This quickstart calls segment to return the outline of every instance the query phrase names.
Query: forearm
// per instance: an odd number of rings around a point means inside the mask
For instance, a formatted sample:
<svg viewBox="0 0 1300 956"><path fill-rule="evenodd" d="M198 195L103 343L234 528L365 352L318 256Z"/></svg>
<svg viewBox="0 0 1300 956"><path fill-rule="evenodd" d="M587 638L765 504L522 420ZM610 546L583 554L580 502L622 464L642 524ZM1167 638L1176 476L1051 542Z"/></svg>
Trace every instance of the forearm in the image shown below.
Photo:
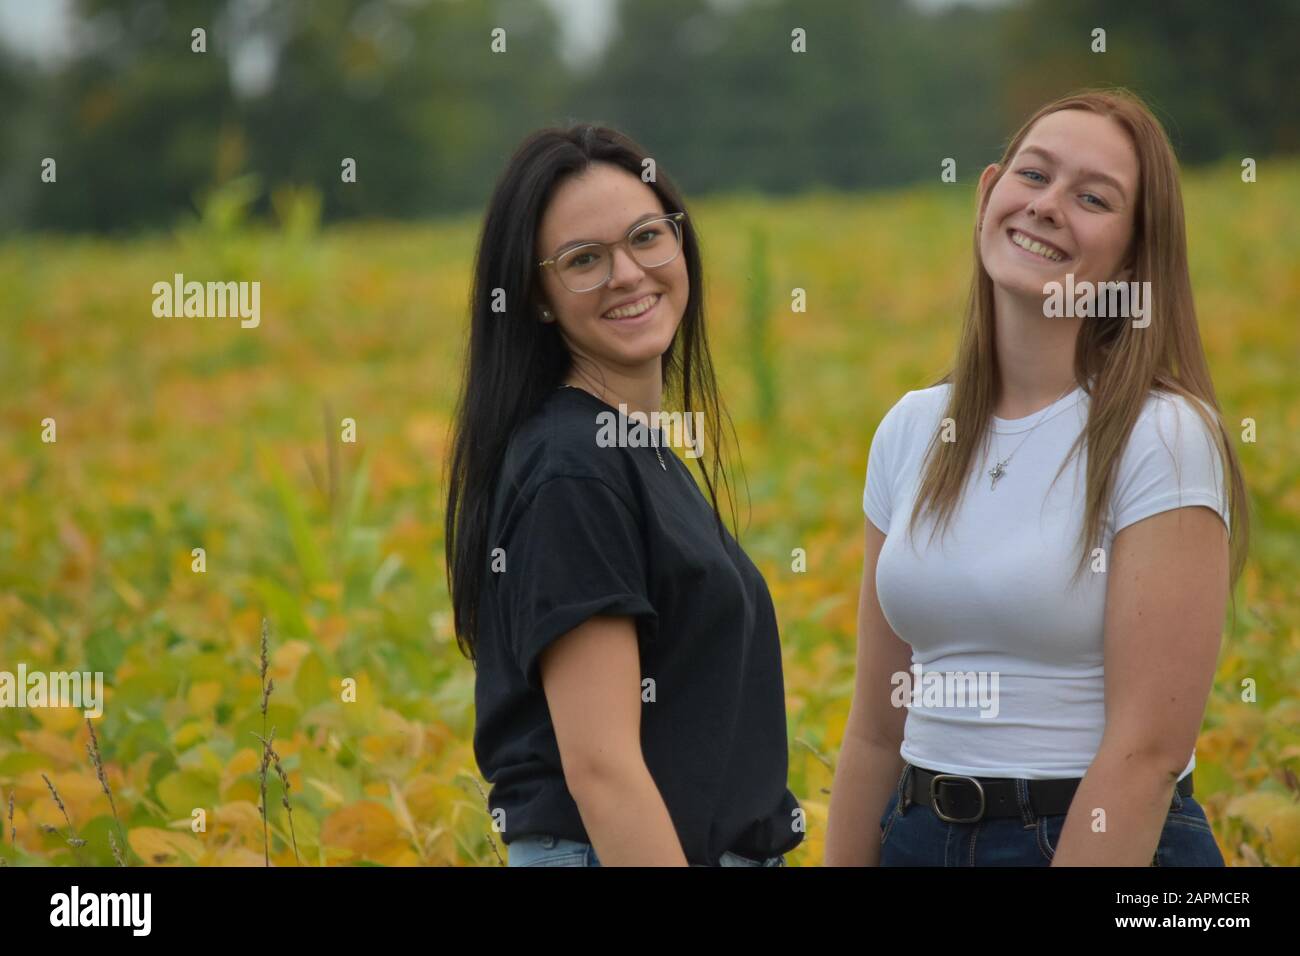
<svg viewBox="0 0 1300 956"><path fill-rule="evenodd" d="M1155 853L1169 808L1178 770L1170 770L1170 762L1152 758L1141 759L1127 746L1109 746L1103 743L1074 796L1057 846L1052 865L1073 866L1149 866Z"/></svg>
<svg viewBox="0 0 1300 956"><path fill-rule="evenodd" d="M589 837L603 866L684 866L688 865L678 836L663 799L648 769L640 762L634 765L604 772L587 773L580 779L569 784Z"/></svg>
<svg viewBox="0 0 1300 956"><path fill-rule="evenodd" d="M875 866L879 863L880 840L878 821L895 788L904 763L895 744L886 745L849 734L845 734L832 784L824 866Z"/></svg>

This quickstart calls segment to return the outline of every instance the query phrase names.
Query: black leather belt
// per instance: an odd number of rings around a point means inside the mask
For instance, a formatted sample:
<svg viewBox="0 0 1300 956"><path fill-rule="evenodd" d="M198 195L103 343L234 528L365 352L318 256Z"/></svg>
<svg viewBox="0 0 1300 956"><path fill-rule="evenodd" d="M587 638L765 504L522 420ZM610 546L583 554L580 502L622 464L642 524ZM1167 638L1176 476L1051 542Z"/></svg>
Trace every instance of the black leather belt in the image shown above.
<svg viewBox="0 0 1300 956"><path fill-rule="evenodd" d="M972 823L987 817L1021 817L1022 813L1015 778L999 778L975 777L937 772L909 764L909 779L905 789L910 802L930 806L941 820L952 823ZM1082 778L1026 780L1029 802L1036 815L1066 814ZM1176 786L1175 791L1184 798L1193 794L1192 774L1188 773Z"/></svg>

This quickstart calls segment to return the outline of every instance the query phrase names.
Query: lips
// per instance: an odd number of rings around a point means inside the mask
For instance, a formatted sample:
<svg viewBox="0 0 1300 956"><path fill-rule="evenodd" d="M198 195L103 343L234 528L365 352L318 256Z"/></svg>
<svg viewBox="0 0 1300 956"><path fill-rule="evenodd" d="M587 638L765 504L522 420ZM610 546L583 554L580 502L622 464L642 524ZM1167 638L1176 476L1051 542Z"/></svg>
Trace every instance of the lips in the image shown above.
<svg viewBox="0 0 1300 956"><path fill-rule="evenodd" d="M1068 254L1059 247L1037 236L1019 229L1012 228L1007 231L1008 239L1013 245L1027 253L1046 262L1059 263L1071 258Z"/></svg>
<svg viewBox="0 0 1300 956"><path fill-rule="evenodd" d="M603 314L602 318L615 321L625 321L639 318L652 311L657 304L661 295L652 293L621 304Z"/></svg>

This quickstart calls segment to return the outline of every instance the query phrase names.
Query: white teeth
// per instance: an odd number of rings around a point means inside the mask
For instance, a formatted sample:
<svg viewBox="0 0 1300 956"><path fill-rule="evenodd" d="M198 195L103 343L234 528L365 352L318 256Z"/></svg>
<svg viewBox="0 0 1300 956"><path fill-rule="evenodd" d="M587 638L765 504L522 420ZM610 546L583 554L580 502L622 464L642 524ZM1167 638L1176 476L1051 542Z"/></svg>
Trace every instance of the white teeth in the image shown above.
<svg viewBox="0 0 1300 956"><path fill-rule="evenodd" d="M605 318L615 319L635 317L647 311L658 301L659 295L651 294L628 306L612 310L604 314Z"/></svg>
<svg viewBox="0 0 1300 956"><path fill-rule="evenodd" d="M1022 248L1054 261L1060 261L1064 258L1062 254L1032 239L1017 231L1013 230L1010 237L1014 243Z"/></svg>

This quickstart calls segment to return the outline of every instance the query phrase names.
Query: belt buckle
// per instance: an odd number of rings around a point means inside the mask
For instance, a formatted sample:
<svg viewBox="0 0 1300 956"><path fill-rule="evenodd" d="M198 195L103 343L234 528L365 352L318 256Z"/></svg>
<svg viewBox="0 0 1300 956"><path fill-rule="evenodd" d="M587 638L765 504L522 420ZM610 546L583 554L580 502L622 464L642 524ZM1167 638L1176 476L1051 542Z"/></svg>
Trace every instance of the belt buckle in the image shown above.
<svg viewBox="0 0 1300 956"><path fill-rule="evenodd" d="M954 823L969 823L979 821L983 816L986 809L986 799L982 786L977 778L962 775L950 774L937 774L932 777L930 785L930 801L931 807L939 818L945 822ZM962 780L969 781L974 784L979 795L980 800L979 811L975 816L967 818L959 818L946 815L940 808L937 793L937 785L944 780Z"/></svg>

